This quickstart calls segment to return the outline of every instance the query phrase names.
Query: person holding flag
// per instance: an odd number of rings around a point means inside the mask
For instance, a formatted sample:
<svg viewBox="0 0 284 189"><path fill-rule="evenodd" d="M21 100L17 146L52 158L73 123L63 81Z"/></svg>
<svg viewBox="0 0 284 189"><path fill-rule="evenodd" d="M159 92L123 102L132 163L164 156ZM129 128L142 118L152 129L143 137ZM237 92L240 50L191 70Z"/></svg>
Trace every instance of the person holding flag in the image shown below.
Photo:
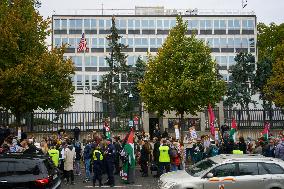
<svg viewBox="0 0 284 189"><path fill-rule="evenodd" d="M264 129L261 133L263 137L266 141L268 141L270 132L270 124L267 122L265 122Z"/></svg>
<svg viewBox="0 0 284 189"><path fill-rule="evenodd" d="M236 136L237 128L237 124L235 119L233 116L232 120L232 124L230 132L230 138L229 136L230 140L234 140L232 141L236 142Z"/></svg>
<svg viewBox="0 0 284 189"><path fill-rule="evenodd" d="M135 168L136 162L135 164L134 146L134 131L132 127L130 131L128 134L127 134L124 140L124 142L122 146L123 150L122 149L121 155L123 160L123 164L122 169L120 173L121 178L123 182L128 183L134 183L135 172Z"/></svg>

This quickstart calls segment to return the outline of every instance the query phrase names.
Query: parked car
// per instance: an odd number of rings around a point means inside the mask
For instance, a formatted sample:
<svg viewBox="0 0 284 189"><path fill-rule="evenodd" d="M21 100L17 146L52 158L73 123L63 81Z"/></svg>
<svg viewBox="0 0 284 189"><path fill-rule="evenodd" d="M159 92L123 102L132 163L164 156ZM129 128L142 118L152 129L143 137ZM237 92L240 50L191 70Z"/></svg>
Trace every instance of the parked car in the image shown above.
<svg viewBox="0 0 284 189"><path fill-rule="evenodd" d="M273 158L269 158L259 155L226 155L222 154L214 157L208 158L192 166L185 170L166 173L161 176L158 183L160 189L284 189L284 161Z"/></svg>
<svg viewBox="0 0 284 189"><path fill-rule="evenodd" d="M59 174L59 170L55 167L53 163L48 156L36 155L28 155L20 153L12 153L8 154L0 154L0 188L3 189L59 189L61 185L61 179Z"/></svg>

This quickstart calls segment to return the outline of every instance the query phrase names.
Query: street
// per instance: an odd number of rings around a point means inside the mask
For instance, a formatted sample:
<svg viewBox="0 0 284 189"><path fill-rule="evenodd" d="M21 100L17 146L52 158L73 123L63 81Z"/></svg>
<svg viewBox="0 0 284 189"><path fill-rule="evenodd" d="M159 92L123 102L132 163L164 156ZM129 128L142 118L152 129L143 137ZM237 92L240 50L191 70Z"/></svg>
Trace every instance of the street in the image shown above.
<svg viewBox="0 0 284 189"><path fill-rule="evenodd" d="M147 177L142 177L140 171L139 173L140 168L138 167L137 166L135 176L136 176L134 184L125 184L123 183L118 175L115 175L115 184L114 188L122 188L137 189L141 188L142 189L157 189L158 182L158 178L154 178L153 176L157 172L153 172L153 175L151 175L149 170L149 176ZM93 188L93 184L92 181L87 183L83 183L84 177L84 176L80 175L82 176L75 176L75 185L69 185L71 184L65 185L62 181L62 188L65 189L78 189ZM105 183L107 178L107 175L103 175L103 183ZM102 186L102 188L110 188L110 186ZM99 188L98 183L97 181L96 186L96 188Z"/></svg>

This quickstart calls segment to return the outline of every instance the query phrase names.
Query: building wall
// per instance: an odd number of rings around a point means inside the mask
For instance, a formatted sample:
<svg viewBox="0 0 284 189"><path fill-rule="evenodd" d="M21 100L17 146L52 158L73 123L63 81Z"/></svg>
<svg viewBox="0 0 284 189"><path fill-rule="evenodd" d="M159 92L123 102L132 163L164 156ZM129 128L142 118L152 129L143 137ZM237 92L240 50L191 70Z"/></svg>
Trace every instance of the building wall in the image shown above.
<svg viewBox="0 0 284 189"><path fill-rule="evenodd" d="M98 111L102 109L98 99L90 95L95 93L95 86L98 85L102 77L108 70L108 66L104 59L109 53L107 40L105 38L110 33L109 29L111 26L111 15L53 15L53 31L52 39L53 47L59 46L65 43L69 44L64 56L73 60L76 66L76 70L73 81L76 90L74 96L75 101L70 110L75 111ZM221 67L220 73L225 81L230 82L231 77L228 71L231 66L235 64L234 57L238 51L243 51L250 52L256 56L256 15L183 15L183 19L188 22L188 36L194 31L197 35L197 38L201 39L211 47L213 57ZM116 25L122 38L120 42L129 46L125 52L128 56L127 61L128 65L134 65L139 55L145 60L148 52L155 54L157 50L164 42L171 28L175 26L176 22L176 15L116 15ZM87 53L77 53L77 49L82 33L85 33L89 50ZM148 118L144 118L144 123L149 123ZM122 85L127 85L127 83L122 82ZM205 116L200 114L200 118ZM202 119L202 124L206 122ZM172 114L167 116L172 117ZM160 121L165 123L167 121Z"/></svg>

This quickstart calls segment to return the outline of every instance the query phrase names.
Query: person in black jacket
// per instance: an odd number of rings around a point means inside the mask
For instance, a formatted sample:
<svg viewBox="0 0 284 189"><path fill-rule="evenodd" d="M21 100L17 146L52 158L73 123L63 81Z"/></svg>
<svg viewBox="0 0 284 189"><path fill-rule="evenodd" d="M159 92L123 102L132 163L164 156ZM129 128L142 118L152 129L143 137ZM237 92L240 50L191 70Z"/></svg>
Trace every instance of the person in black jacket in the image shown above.
<svg viewBox="0 0 284 189"><path fill-rule="evenodd" d="M150 150L146 144L145 145L145 141L142 141L142 148L140 154L141 152L140 161L142 173L142 177L147 177L148 175L148 163L150 159L149 157L150 155Z"/></svg>
<svg viewBox="0 0 284 189"><path fill-rule="evenodd" d="M159 140L161 137L161 132L159 128L158 124L156 124L156 127L153 133L153 136L158 138Z"/></svg>
<svg viewBox="0 0 284 189"><path fill-rule="evenodd" d="M243 137L239 137L238 149L244 153L242 154L246 154L247 152L247 146Z"/></svg>

